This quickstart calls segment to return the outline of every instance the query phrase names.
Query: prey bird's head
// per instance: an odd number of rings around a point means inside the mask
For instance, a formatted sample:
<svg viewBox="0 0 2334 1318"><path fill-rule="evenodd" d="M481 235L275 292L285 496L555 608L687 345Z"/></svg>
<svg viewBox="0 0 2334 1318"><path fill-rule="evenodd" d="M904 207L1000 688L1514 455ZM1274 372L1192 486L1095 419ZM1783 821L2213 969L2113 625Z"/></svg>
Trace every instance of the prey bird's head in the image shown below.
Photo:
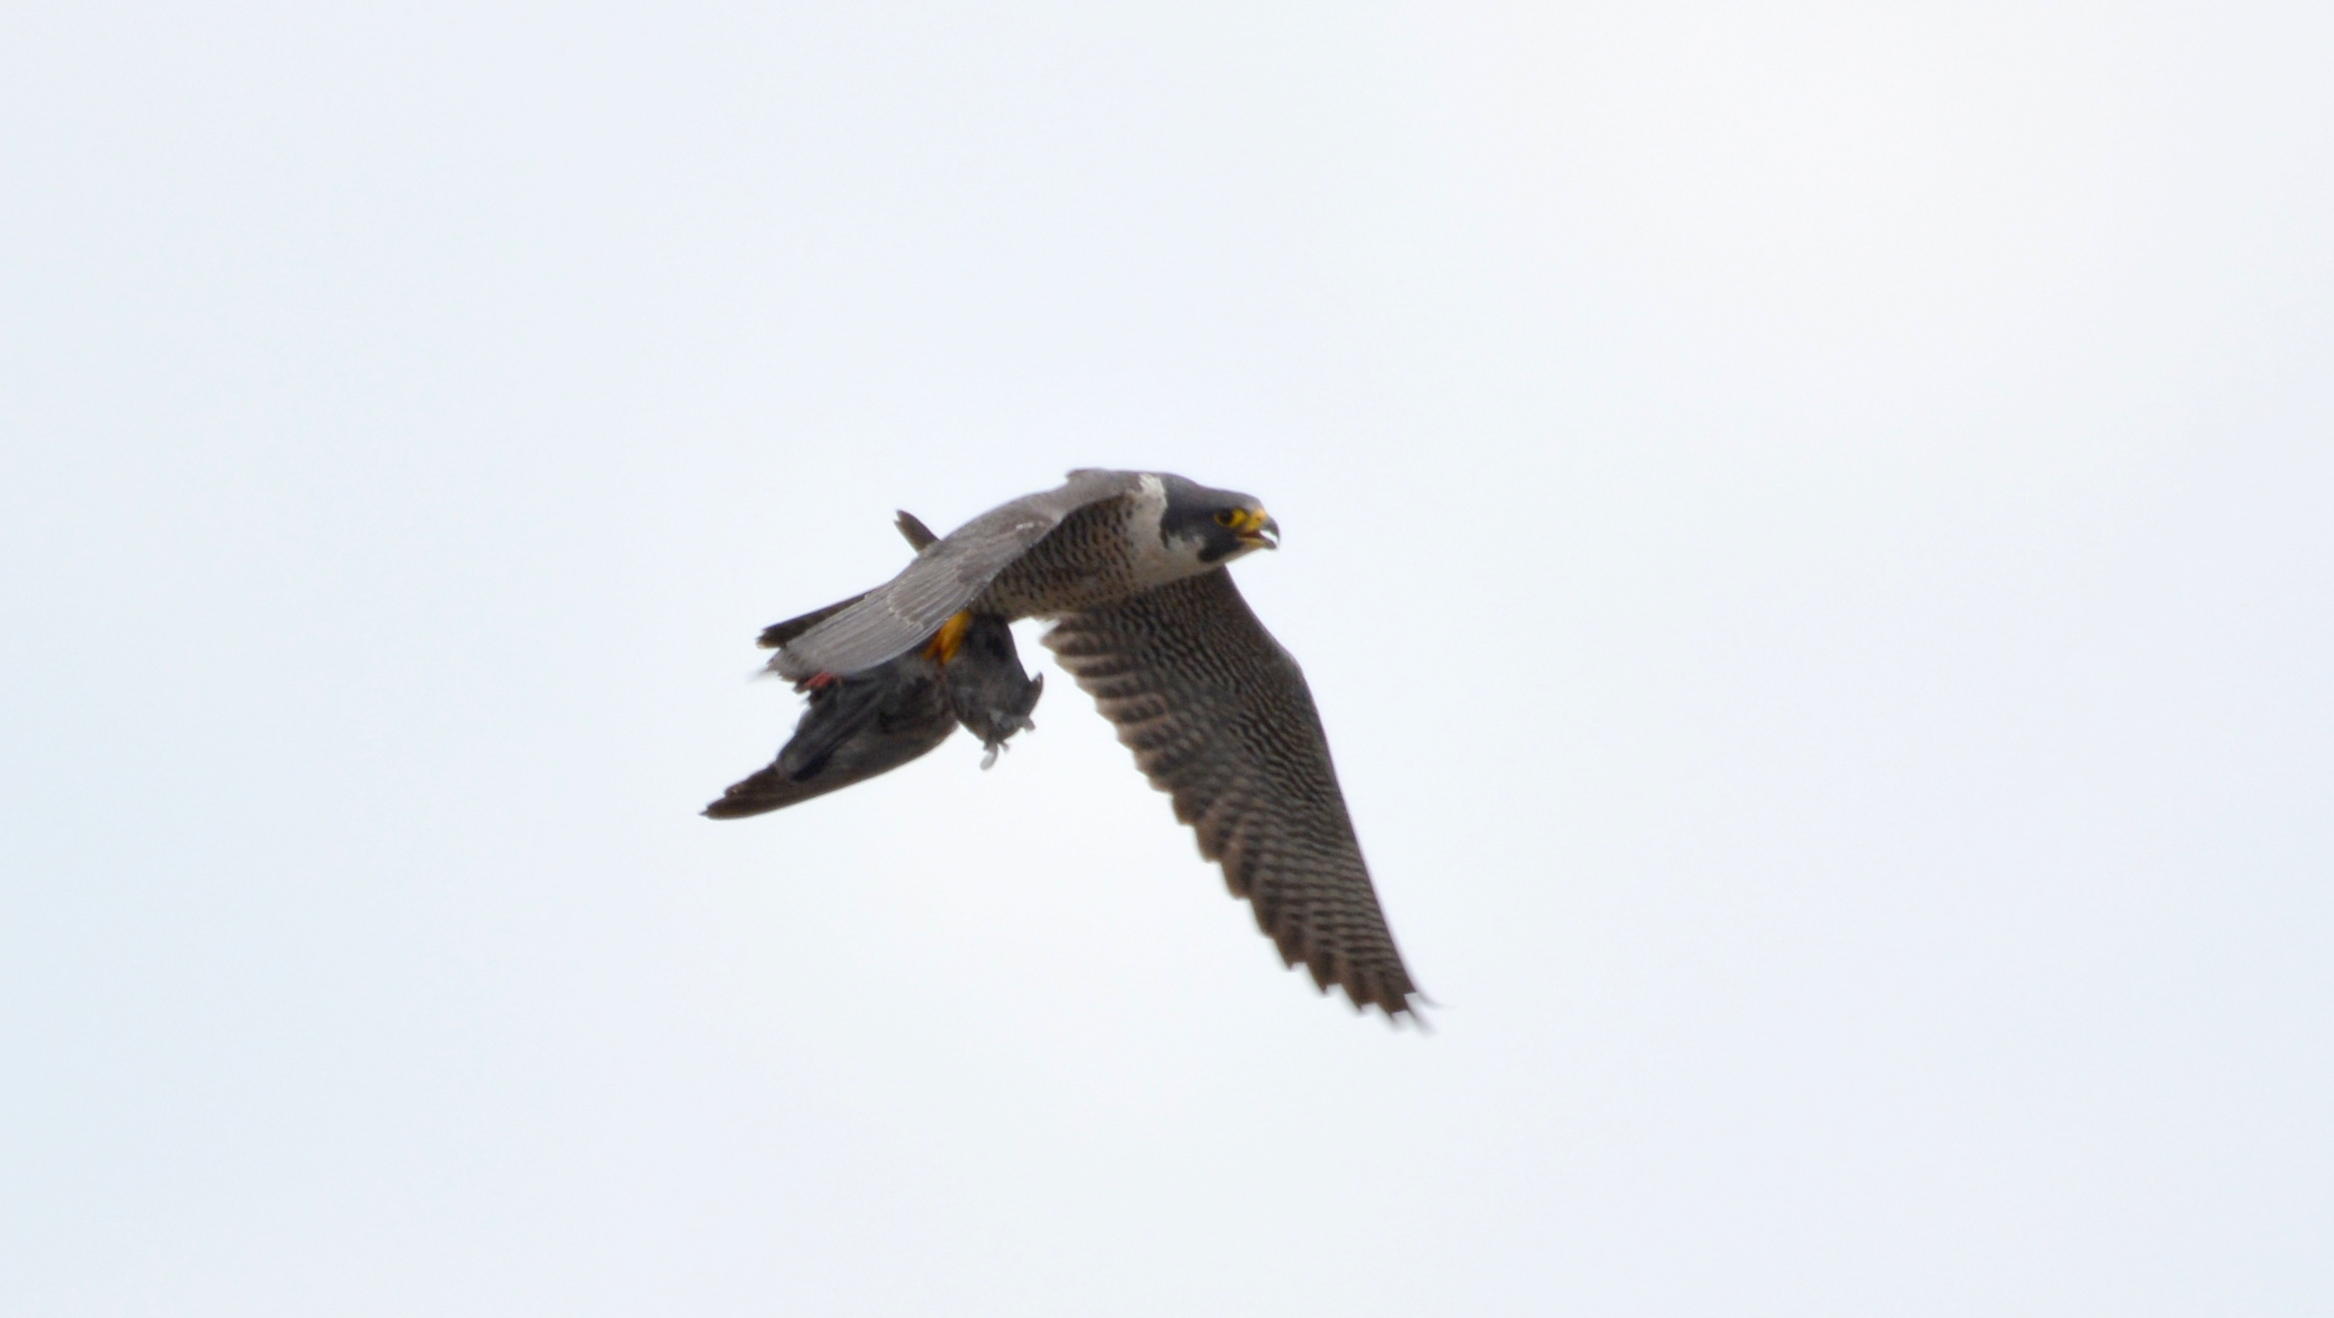
<svg viewBox="0 0 2334 1318"><path fill-rule="evenodd" d="M1277 548L1279 527L1252 495L1201 486L1180 476L1160 475L1166 498L1160 521L1160 536L1165 545L1193 553L1200 563L1220 566L1257 548Z"/></svg>

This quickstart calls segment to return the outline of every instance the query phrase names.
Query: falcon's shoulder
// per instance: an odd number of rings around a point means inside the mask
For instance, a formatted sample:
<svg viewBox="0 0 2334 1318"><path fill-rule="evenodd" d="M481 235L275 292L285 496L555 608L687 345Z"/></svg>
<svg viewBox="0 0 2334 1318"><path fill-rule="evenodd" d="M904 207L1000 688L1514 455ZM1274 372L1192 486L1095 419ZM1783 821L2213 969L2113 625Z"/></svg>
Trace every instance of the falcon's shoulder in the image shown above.
<svg viewBox="0 0 2334 1318"><path fill-rule="evenodd" d="M927 639L945 620L970 604L986 584L1078 509L1137 489L1138 473L1083 469L1071 473L1063 486L1018 498L984 513L928 546L894 579L788 639L769 665L782 675L798 679L824 672L851 674L884 662Z"/></svg>

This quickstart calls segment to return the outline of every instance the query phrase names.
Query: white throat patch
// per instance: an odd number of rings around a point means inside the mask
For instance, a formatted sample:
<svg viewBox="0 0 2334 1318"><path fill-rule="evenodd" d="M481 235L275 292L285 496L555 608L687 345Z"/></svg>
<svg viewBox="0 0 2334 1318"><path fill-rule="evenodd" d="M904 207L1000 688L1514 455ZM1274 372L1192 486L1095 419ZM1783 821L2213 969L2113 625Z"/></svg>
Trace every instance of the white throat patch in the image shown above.
<svg viewBox="0 0 2334 1318"><path fill-rule="evenodd" d="M1141 473L1138 477L1138 487L1133 496L1128 528L1133 547L1132 566L1136 577L1146 585L1158 585L1190 575L1206 566L1198 562L1195 548L1181 544L1171 545L1164 540L1161 527L1168 500L1163 481L1154 473Z"/></svg>

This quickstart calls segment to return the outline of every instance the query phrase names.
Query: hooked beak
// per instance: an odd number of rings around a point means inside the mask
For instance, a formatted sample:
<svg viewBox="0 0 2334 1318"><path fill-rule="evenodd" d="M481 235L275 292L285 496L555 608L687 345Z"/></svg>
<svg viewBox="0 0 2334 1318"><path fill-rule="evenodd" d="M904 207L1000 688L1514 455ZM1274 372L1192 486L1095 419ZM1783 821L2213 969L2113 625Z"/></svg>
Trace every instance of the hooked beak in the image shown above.
<svg viewBox="0 0 2334 1318"><path fill-rule="evenodd" d="M1277 549L1280 528L1277 523L1260 508L1245 510L1235 529L1237 538L1241 544L1250 548Z"/></svg>

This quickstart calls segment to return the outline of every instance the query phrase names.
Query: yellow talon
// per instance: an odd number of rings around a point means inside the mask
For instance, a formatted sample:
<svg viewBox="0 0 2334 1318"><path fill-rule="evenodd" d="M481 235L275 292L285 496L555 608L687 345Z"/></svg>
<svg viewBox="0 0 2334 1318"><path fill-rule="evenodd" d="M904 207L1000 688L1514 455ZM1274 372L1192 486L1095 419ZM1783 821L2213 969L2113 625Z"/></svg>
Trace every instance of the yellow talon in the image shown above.
<svg viewBox="0 0 2334 1318"><path fill-rule="evenodd" d="M925 648L926 656L940 663L944 664L952 660L961 646L964 637L971 625L972 615L968 612L959 612L945 621Z"/></svg>

